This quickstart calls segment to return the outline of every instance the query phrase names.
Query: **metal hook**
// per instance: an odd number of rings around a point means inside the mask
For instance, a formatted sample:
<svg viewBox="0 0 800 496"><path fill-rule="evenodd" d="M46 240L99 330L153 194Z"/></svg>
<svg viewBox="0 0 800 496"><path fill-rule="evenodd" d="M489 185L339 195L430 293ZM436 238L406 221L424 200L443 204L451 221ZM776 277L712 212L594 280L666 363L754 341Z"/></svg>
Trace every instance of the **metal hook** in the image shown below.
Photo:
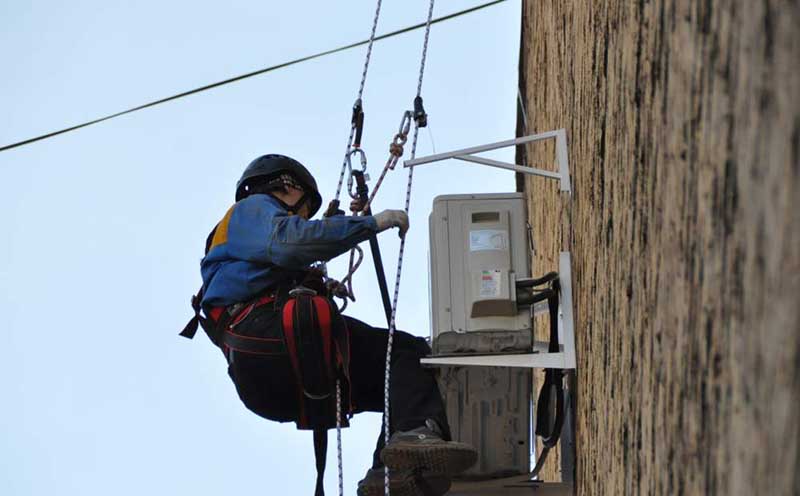
<svg viewBox="0 0 800 496"><path fill-rule="evenodd" d="M358 194L353 189L354 184L353 179L352 156L356 154L360 154L360 159L361 171L364 175L365 180L369 180L369 176L366 174L367 166L367 158L363 149L359 148L354 148L346 155L346 164L348 172L348 178L347 182L349 195L354 199L358 199Z"/></svg>
<svg viewBox="0 0 800 496"><path fill-rule="evenodd" d="M400 125L398 129L398 134L407 135L410 131L411 123L413 120L414 115L412 111L408 110L404 112Z"/></svg>

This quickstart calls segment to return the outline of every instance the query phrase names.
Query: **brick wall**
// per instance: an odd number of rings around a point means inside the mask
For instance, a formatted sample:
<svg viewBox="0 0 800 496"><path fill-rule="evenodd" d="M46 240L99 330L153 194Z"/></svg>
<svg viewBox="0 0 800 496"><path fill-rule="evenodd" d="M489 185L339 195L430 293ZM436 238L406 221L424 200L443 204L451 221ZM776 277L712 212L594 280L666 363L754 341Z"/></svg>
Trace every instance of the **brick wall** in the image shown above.
<svg viewBox="0 0 800 496"><path fill-rule="evenodd" d="M590 1L551 2L527 0L523 4L520 82L529 118L518 123L519 133L567 128L574 194L571 199L561 198L555 182L519 178L519 187L530 195L529 211L536 241L535 274L555 268L560 248L573 252L578 357L577 494L800 494L800 129L800 3L796 1ZM531 165L554 168L552 149L531 147L517 154Z"/></svg>

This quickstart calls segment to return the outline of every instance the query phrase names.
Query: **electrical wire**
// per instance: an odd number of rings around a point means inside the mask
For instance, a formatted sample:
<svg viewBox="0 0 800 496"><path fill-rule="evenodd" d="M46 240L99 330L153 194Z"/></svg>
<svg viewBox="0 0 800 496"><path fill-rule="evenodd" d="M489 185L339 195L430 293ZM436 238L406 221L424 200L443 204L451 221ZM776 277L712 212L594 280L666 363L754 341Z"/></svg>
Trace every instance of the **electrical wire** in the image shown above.
<svg viewBox="0 0 800 496"><path fill-rule="evenodd" d="M367 44L371 40L364 40L346 45L250 72L209 84L150 102L59 130L51 132L0 147L0 152L9 150L97 124L128 114L142 110L239 81L333 54ZM429 24L434 24L447 21L507 1L505 0L495 0L431 20ZM378 41L396 36L425 27L428 23L422 22L410 26L377 36L373 40Z"/></svg>

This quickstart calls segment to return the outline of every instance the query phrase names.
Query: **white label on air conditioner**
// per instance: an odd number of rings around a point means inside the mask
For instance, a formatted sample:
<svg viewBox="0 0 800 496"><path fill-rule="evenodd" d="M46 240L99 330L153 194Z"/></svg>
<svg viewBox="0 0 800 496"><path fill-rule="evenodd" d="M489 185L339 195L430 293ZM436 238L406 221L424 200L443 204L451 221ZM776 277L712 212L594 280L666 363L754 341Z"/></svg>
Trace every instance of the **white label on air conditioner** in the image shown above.
<svg viewBox="0 0 800 496"><path fill-rule="evenodd" d="M475 230L470 232L470 251L501 250L508 250L507 231L503 230Z"/></svg>
<svg viewBox="0 0 800 496"><path fill-rule="evenodd" d="M480 277L480 284L479 297L483 298L500 297L501 293L501 270L482 270Z"/></svg>

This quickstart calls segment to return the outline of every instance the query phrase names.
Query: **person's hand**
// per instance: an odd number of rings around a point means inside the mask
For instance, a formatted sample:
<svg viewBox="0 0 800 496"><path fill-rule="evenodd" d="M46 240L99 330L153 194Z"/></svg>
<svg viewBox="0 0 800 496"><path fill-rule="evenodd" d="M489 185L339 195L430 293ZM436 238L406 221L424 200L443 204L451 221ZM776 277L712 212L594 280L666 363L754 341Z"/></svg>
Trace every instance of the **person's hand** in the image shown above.
<svg viewBox="0 0 800 496"><path fill-rule="evenodd" d="M374 216L378 227L378 231L381 232L393 227L399 227L399 236L403 238L409 227L409 222L407 214L402 210L384 210Z"/></svg>

